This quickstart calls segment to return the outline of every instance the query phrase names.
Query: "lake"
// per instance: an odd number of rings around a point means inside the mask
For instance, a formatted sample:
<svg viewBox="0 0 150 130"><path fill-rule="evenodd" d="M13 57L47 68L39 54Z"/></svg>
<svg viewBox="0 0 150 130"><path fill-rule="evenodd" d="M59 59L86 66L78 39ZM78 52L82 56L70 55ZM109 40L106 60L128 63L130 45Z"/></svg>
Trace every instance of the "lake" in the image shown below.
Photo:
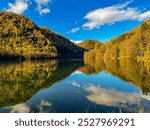
<svg viewBox="0 0 150 130"><path fill-rule="evenodd" d="M23 62L13 61L15 62L10 61L0 62L0 113L8 113L10 112L15 113L81 113L128 113L150 112L150 61L139 61L139 62L132 60L88 60L84 61L80 60L47 60L43 61L21 61Z"/></svg>

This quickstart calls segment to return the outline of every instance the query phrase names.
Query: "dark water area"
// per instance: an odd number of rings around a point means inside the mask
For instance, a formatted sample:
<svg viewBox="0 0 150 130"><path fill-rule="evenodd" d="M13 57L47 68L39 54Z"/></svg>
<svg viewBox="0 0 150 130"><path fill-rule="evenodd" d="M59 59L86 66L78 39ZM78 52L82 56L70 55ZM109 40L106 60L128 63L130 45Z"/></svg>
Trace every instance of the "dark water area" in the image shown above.
<svg viewBox="0 0 150 130"><path fill-rule="evenodd" d="M0 112L3 113L66 113L128 113L150 112L150 61L145 61L139 62L131 60L106 60L108 61L103 60L99 61L93 60L89 60L84 61L80 60L49 60L41 61L26 61L20 62L16 61L14 62L10 61L0 62Z"/></svg>

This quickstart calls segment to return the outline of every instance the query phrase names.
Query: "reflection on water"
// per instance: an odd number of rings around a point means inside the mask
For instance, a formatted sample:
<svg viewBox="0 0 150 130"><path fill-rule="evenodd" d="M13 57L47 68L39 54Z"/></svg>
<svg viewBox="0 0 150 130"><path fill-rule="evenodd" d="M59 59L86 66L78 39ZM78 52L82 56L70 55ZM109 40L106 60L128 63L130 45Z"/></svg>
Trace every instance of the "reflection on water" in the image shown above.
<svg viewBox="0 0 150 130"><path fill-rule="evenodd" d="M73 60L60 60L40 61L10 62L0 63L0 112L27 112L25 113L34 112L73 112L150 112L150 61L140 62L125 60L117 61L93 60L85 59L84 63L83 65L83 61Z"/></svg>
<svg viewBox="0 0 150 130"><path fill-rule="evenodd" d="M139 61L139 62L132 60L98 60L87 60L89 59L85 60L85 64L87 64L88 68L87 67L83 67L81 71L83 70L86 74L90 74L94 73L96 74L102 71L104 71L111 74L111 75L116 76L121 79L127 82L132 83L136 86L140 87L142 90L144 94L148 94L150 91L150 61ZM90 72L88 71L91 70Z"/></svg>
<svg viewBox="0 0 150 130"><path fill-rule="evenodd" d="M64 61L60 62L55 60L50 60L52 61L30 61L10 63L6 63L0 64L0 107L4 107L17 104L24 102L28 100L37 92L42 89L45 89L50 87L54 84L62 80L67 77L77 69L82 66L83 66L83 61L74 61L68 62L70 61Z"/></svg>

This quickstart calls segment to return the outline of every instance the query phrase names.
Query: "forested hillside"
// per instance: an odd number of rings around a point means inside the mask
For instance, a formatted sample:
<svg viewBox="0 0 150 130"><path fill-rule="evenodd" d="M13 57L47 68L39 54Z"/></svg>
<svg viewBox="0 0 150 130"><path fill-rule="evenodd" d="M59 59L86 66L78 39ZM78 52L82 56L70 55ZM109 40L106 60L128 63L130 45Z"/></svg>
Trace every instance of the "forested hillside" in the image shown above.
<svg viewBox="0 0 150 130"><path fill-rule="evenodd" d="M99 48L93 49L86 53L85 56L91 58L97 58L114 59L150 59L150 20L148 20L141 25L134 29L130 32L127 32L124 34L115 38L104 44Z"/></svg>
<svg viewBox="0 0 150 130"><path fill-rule="evenodd" d="M83 58L83 56L84 50L76 45L66 38L60 35L55 33L48 29L47 28L39 27L29 19L23 15L17 14L10 12L0 12L0 58L15 58L20 57L29 59L34 58Z"/></svg>
<svg viewBox="0 0 150 130"><path fill-rule="evenodd" d="M134 29L130 32L126 32L126 33L116 38L111 40L111 41L107 43L106 47L107 47L105 54L105 57L112 58L117 58L115 57L124 58L139 58L150 59L150 20L146 21L148 22L145 22L140 26Z"/></svg>
<svg viewBox="0 0 150 130"><path fill-rule="evenodd" d="M101 46L103 44L96 40L86 40L78 44L78 46L83 48L88 51L95 49L99 49Z"/></svg>

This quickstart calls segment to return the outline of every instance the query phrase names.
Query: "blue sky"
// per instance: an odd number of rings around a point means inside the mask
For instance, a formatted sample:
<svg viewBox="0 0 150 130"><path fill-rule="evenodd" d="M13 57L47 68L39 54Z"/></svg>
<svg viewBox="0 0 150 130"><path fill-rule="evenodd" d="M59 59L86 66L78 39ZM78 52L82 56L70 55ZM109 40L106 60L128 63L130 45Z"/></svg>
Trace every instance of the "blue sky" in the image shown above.
<svg viewBox="0 0 150 130"><path fill-rule="evenodd" d="M150 0L1 0L0 6L0 10L5 10L23 14L33 20L37 25L41 26L45 26L52 30L61 34L74 41L82 41L88 39L96 39L102 42L108 41L109 40L124 33L124 32L129 31L135 27L139 25L144 21L150 18Z"/></svg>

